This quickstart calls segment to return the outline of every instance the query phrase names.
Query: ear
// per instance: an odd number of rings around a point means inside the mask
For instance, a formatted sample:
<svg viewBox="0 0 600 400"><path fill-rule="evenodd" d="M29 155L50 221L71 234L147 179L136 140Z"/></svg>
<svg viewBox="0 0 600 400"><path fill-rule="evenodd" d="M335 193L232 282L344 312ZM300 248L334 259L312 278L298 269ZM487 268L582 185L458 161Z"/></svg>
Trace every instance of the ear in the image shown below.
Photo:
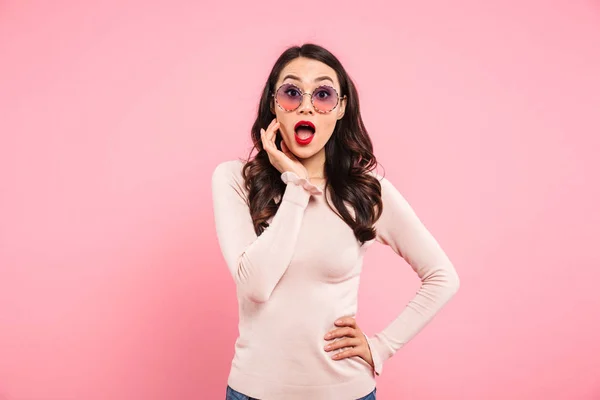
<svg viewBox="0 0 600 400"><path fill-rule="evenodd" d="M345 109L347 104L347 97L344 97L340 102L338 109L338 113L337 118L338 120L342 119L345 113Z"/></svg>

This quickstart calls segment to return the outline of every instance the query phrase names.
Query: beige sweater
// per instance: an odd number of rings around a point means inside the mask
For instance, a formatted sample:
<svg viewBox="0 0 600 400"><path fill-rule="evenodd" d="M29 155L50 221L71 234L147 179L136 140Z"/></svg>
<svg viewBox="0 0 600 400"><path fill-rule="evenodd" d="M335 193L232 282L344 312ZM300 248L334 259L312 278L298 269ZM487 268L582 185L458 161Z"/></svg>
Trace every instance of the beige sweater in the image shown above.
<svg viewBox="0 0 600 400"><path fill-rule="evenodd" d="M382 372L383 363L420 331L457 291L459 280L456 270L438 243L419 219L409 204L391 182L374 172L382 186L383 213L376 223L377 237L361 246L350 227L327 206L323 189L289 171L280 175L286 186L279 209L269 221L270 225L259 237L255 234L246 199L246 192L241 172L243 164L239 159L221 162L215 169L212 176L213 203L217 237L227 266L236 284L239 309L239 336L236 342L228 383L232 388L249 396L265 400L352 400L367 395L375 386L375 377ZM356 316L359 282L364 253L376 241L388 245L411 266L422 281L422 285L412 300L384 330L367 338L375 365L374 369L358 356L335 361L331 357L335 352L326 352L324 334L337 327L333 324L341 316Z"/></svg>

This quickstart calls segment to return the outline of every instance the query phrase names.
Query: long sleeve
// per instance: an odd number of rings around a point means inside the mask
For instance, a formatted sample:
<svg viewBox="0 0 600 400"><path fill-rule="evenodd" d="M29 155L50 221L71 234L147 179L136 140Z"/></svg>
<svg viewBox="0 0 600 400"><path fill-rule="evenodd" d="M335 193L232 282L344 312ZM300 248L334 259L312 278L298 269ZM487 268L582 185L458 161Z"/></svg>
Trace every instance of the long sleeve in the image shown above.
<svg viewBox="0 0 600 400"><path fill-rule="evenodd" d="M287 184L281 203L269 226L258 236L256 235L245 194L243 180L240 172L241 166L235 161L227 161L217 165L212 175L212 185L213 207L217 237L224 258L237 286L243 295L254 302L266 302L287 268L292 258L305 211L311 195L321 193L320 188L309 183L306 179L302 179L292 172L284 172L280 178Z"/></svg>
<svg viewBox="0 0 600 400"><path fill-rule="evenodd" d="M416 335L453 296L459 288L459 277L453 265L436 240L420 220L407 201L388 179L381 177L383 209L382 215L375 225L377 232L376 240L391 247L395 253L404 258L420 278L422 283L416 294L398 316L385 329L371 337L366 337L372 352L376 375L381 375L383 363Z"/></svg>

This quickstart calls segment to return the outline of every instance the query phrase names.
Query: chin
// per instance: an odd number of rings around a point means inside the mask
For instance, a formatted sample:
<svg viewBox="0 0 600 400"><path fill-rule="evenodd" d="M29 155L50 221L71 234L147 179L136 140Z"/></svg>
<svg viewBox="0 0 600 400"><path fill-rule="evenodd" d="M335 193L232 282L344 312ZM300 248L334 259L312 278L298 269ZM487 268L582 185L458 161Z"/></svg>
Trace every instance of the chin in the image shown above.
<svg viewBox="0 0 600 400"><path fill-rule="evenodd" d="M319 152L320 148L310 148L295 143L295 145L292 151L297 158L304 159L310 158Z"/></svg>

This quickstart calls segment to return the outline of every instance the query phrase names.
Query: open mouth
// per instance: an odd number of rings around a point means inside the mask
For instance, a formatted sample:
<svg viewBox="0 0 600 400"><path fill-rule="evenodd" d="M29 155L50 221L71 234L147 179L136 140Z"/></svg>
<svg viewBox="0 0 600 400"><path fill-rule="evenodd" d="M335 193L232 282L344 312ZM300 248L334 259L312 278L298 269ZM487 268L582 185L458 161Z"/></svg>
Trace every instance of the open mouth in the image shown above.
<svg viewBox="0 0 600 400"><path fill-rule="evenodd" d="M305 141L310 140L315 133L316 129L313 123L309 121L299 121L294 127L296 138L302 140L300 141Z"/></svg>

